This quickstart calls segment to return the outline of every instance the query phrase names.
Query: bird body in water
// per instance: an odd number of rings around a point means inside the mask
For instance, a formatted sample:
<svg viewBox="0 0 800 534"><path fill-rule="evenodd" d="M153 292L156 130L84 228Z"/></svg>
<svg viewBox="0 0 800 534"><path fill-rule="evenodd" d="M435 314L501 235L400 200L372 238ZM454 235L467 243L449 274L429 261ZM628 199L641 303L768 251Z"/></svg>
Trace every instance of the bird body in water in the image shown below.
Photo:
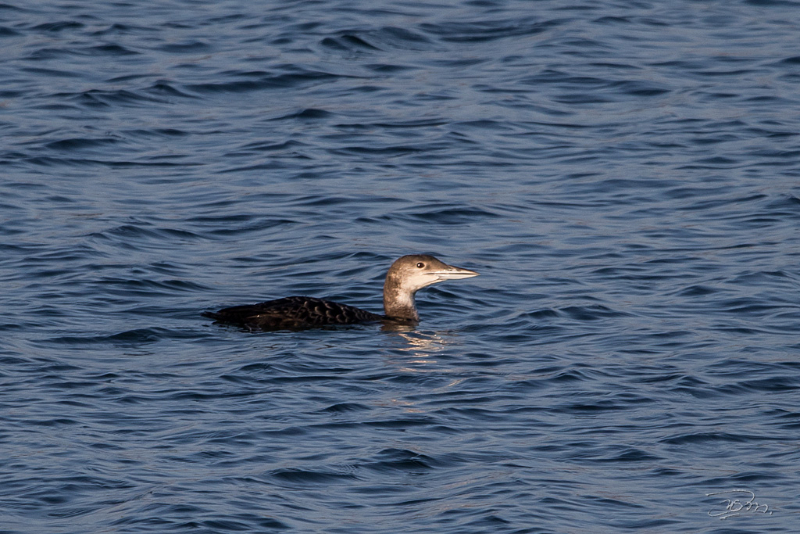
<svg viewBox="0 0 800 534"><path fill-rule="evenodd" d="M477 272L448 265L429 255L408 255L400 258L393 263L386 276L383 293L385 315L380 315L351 306L317 298L300 296L287 297L251 305L236 306L202 314L220 323L236 324L255 330L295 330L318 327L376 322L409 323L413 324L419 321L414 298L416 292L429 285L443 281L467 278L478 276Z"/></svg>

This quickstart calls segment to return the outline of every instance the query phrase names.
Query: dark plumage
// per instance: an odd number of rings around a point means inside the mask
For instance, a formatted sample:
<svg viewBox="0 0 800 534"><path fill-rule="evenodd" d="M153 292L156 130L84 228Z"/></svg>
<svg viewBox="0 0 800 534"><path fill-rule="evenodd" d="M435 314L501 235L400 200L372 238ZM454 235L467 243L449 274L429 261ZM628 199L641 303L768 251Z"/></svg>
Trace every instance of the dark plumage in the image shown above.
<svg viewBox="0 0 800 534"><path fill-rule="evenodd" d="M269 329L286 329L290 330L340 324L353 324L382 321L385 317L355 307L311 297L293 296L251 305L245 305L226 308L216 312L206 312L202 315L215 319L218 322L244 325L252 328Z"/></svg>
<svg viewBox="0 0 800 534"><path fill-rule="evenodd" d="M295 330L328 326L376 322L415 323L420 320L415 306L414 295L419 289L444 280L468 278L479 275L473 271L450 266L429 255L408 255L396 260L388 271L384 287L384 303L385 315L379 315L355 307L311 297L297 296L283 298L250 305L237 306L202 314L220 323L234 324L252 329L271 330Z"/></svg>

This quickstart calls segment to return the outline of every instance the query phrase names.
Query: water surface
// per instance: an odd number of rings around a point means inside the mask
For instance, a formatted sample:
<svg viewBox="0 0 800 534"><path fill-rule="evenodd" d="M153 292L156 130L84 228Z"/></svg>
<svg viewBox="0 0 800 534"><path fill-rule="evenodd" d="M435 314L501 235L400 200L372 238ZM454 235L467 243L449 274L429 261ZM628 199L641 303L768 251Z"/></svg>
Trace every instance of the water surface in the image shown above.
<svg viewBox="0 0 800 534"><path fill-rule="evenodd" d="M0 312L0 532L187 532L794 532L800 511L800 410L800 180L800 38L797 1L563 3L554 1L370 2L153 2L86 5L53 0L30 5L0 4L0 282L3 288ZM255 334L213 325L199 315L204 310L297 294L328 298L380 312L382 277L396 256L425 252L481 273L479 278L437 285L418 294L422 324L410 331L386 332L376 326ZM737 516L725 503L743 503Z"/></svg>

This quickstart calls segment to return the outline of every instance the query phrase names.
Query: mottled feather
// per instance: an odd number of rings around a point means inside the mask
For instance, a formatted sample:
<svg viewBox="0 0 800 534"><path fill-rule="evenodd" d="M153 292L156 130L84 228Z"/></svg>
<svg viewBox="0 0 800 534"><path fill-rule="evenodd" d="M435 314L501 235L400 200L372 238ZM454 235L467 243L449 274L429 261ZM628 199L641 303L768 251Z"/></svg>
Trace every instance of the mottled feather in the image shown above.
<svg viewBox="0 0 800 534"><path fill-rule="evenodd" d="M331 325L356 324L382 321L385 317L355 307L311 297L293 296L251 305L237 306L223 309L217 312L207 312L203 314L219 322L237 324L251 328L266 330L275 329L293 329L312 328Z"/></svg>

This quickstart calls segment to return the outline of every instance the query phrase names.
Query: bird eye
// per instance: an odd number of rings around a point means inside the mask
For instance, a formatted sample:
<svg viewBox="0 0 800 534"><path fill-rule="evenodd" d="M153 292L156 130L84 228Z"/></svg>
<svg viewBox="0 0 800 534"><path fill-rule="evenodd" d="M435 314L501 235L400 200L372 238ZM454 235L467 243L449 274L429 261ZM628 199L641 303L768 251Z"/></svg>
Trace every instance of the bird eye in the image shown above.
<svg viewBox="0 0 800 534"><path fill-rule="evenodd" d="M420 262L416 264L417 268L423 268L425 264L421 262Z"/></svg>

